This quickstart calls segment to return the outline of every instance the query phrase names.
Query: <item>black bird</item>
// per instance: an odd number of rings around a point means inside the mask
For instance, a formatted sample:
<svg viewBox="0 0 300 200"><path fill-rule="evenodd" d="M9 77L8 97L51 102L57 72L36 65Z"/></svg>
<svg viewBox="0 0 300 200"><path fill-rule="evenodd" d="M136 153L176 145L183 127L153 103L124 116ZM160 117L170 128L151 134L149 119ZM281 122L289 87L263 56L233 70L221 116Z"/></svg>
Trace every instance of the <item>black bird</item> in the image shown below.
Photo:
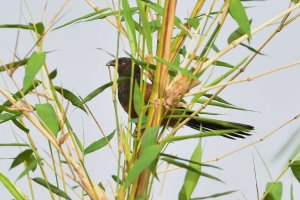
<svg viewBox="0 0 300 200"><path fill-rule="evenodd" d="M251 135L249 132L255 128L253 126L239 123L217 120L206 118L200 117L198 116L189 120L186 125L196 130L202 129L202 131L219 130L229 130L236 129L237 131L233 133L222 135L222 136L230 139L241 138ZM132 59L127 57L122 57L118 59L118 72L119 78L128 78L118 83L118 99L124 110L128 113L131 118L136 118L138 116L134 109L131 109L131 113L129 113L130 87L130 78L132 74ZM141 78L141 71L140 67L136 64L134 64L134 74L133 72L134 83L140 84ZM182 107L177 108L170 114L175 115L183 115L188 116L194 112L188 111ZM149 101L152 90L152 84L146 83L146 89L144 99L146 105ZM168 123L168 126L174 126L179 120L175 118L171 118ZM107 66L115 66L116 60L113 60L109 62L108 61ZM168 119L164 119L162 123L163 126L167 123ZM133 99L132 97L132 102L131 106L134 106ZM187 119L183 117L180 121Z"/></svg>

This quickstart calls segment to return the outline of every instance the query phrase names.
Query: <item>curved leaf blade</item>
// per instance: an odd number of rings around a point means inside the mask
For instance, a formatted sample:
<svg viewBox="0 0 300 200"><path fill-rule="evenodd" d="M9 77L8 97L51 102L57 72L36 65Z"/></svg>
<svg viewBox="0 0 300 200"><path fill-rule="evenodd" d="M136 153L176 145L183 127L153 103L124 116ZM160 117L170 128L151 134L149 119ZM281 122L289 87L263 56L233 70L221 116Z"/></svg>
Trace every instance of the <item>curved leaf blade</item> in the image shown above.
<svg viewBox="0 0 300 200"><path fill-rule="evenodd" d="M0 171L0 180L5 187L6 187L16 200L25 200L27 199L25 195L21 193L17 187L2 173Z"/></svg>
<svg viewBox="0 0 300 200"><path fill-rule="evenodd" d="M35 106L37 114L48 128L49 128L54 135L57 136L58 132L60 129L59 121L58 120L54 109L51 104L47 103L43 104L36 104L36 106Z"/></svg>
<svg viewBox="0 0 300 200"><path fill-rule="evenodd" d="M27 65L25 69L25 76L23 82L23 86L24 90L27 90L32 84L36 75L39 71L44 63L46 58L46 56L45 52L34 52L30 57L27 63Z"/></svg>

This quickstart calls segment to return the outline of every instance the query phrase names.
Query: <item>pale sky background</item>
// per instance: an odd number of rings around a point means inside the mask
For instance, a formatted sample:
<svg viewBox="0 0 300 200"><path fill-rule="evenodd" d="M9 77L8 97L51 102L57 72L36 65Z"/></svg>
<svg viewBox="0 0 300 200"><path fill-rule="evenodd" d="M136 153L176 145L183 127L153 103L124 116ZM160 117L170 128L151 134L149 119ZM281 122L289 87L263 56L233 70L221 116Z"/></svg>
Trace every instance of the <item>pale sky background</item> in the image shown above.
<svg viewBox="0 0 300 200"><path fill-rule="evenodd" d="M300 79L300 67L296 66L253 81L228 87L220 96L234 104L258 112L234 112L227 110L221 110L225 115L219 118L228 120L247 123L255 126L255 132L253 136L243 140L233 141L218 137L205 139L203 160L209 160L256 140L260 138L296 115L300 113L300 95L299 91ZM93 90L109 81L108 73L105 63L112 59L109 55L96 49L101 48L112 53L116 53L117 37L115 29L105 20L76 24L56 31L50 32L45 39L44 46L45 51L57 50L47 56L47 63L50 69L58 69L58 76L53 82L83 97ZM299 119L277 132L270 138L249 149L244 150L215 163L211 162L224 170L213 170L208 168L204 171L215 175L222 179L226 184L219 183L202 177L192 197L199 197L232 190L239 190L235 194L217 198L221 200L256 199L256 190L253 167L253 159L256 167L259 194L262 195L266 184L271 180L263 163L263 159L271 173L273 181L278 176L290 158L290 152L274 161L275 154L300 125ZM298 20L280 33L262 52L267 56L259 56L241 77L252 76L279 66L299 61L299 47L300 21ZM86 157L87 168L96 182L102 182L107 188L108 193L112 194L107 181L113 182L110 175L116 174L116 164L111 153L107 147ZM253 2L243 4L250 7L247 11L249 18L253 18L252 28L256 27L268 19L284 10L289 4L289 0L275 0L273 1ZM105 131L108 135L115 128L115 121L111 93L109 89L88 104ZM83 112L71 108L69 112L69 118L76 132L80 137L85 132L85 144L89 145L92 141L102 137L91 118L86 116ZM0 58L2 62L7 63L11 61L17 35L17 29L0 29ZM20 0L12 0L8 1L0 0L0 24L15 24L19 23ZM161 199L176 199L184 178L184 170L169 172ZM14 158L21 150L17 148L7 147L0 147L0 171L15 180L23 170L21 166L8 172L11 160L1 158ZM84 1L76 0L69 2L64 11L64 15L57 24L61 24L94 11ZM169 145L168 152L181 157L189 158L198 141L189 141ZM0 125L1 143L12 143L16 142L13 132L25 139L25 135L8 123ZM300 189L299 185L289 170L282 179L284 183L284 200L289 198L290 184L293 182L295 199L300 199ZM32 38L28 31L21 31L18 46L18 52L21 57L25 56L34 43ZM41 21L46 0L27 0L34 22ZM237 63L250 54L245 48L238 48L221 59L233 63ZM222 34L225 38L218 38L216 43L220 49L226 47L228 35L237 27L233 21L229 21ZM272 33L275 25L254 36L251 43L253 47L257 47ZM178 16L186 18L194 1L178 0ZM62 1L48 1L46 17L46 25L61 5ZM45 189L35 184L36 199L50 199L49 194ZM31 21L26 6L23 0L21 23L25 24ZM33 129L32 134L39 146L47 148L47 142ZM8 200L13 198L1 183L0 186L0 200ZM25 177L16 184L29 196L28 184ZM22 83L23 70L18 70L14 77ZM124 42L121 46L121 55L125 55L124 50L129 51L128 44ZM94 0L95 4L102 8L106 7L105 1ZM193 130L184 127L182 133L193 134ZM159 187L155 187L154 192L156 198L159 191ZM299 134L293 140L299 143ZM126 114L121 118L126 121ZM211 111L219 111L219 109L211 109ZM116 145L116 137L112 142ZM4 84L1 77L0 84ZM36 177L39 173L30 176Z"/></svg>

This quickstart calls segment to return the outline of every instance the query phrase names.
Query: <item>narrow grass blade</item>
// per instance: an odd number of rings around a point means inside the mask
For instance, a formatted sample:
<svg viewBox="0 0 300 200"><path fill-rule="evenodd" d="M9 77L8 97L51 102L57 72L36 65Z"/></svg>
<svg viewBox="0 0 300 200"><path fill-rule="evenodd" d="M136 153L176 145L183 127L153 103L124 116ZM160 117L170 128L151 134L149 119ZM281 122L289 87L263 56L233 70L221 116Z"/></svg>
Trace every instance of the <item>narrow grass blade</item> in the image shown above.
<svg viewBox="0 0 300 200"><path fill-rule="evenodd" d="M107 140L110 141L113 137L115 133L115 129L112 133L107 136L105 137L107 138L101 138L101 139L96 141L91 144L86 148L85 147L84 154L86 155L102 148L108 144L107 141Z"/></svg>
<svg viewBox="0 0 300 200"><path fill-rule="evenodd" d="M195 198L191 198L191 200L199 200L208 199L215 198L231 194L237 191L235 190L231 190L233 191L221 192L223 193L218 193L208 196Z"/></svg>
<svg viewBox="0 0 300 200"><path fill-rule="evenodd" d="M83 20L90 18L94 16L102 13L108 10L110 10L110 8L105 8L100 10L99 10L95 12L90 13L81 17L74 19L64 24L53 29L54 30L56 30L72 24L80 22Z"/></svg>
<svg viewBox="0 0 300 200"><path fill-rule="evenodd" d="M164 139L163 142L171 142L184 140L189 139L199 138L204 137L217 136L228 135L234 133L235 133L241 130L242 129L227 129L225 130L216 130L208 131L196 134L190 135L177 136Z"/></svg>
<svg viewBox="0 0 300 200"><path fill-rule="evenodd" d="M108 83L107 83L101 86L90 93L84 98L82 102L85 103L89 102L90 101L98 95L102 93L104 90L113 85L113 81ZM117 83L119 83L125 80L129 80L128 79L127 77L121 77L123 78L119 78L117 81Z"/></svg>
<svg viewBox="0 0 300 200"><path fill-rule="evenodd" d="M131 51L131 53L133 56L136 55L136 50L137 46L135 28L135 22L132 16L132 12L131 12L129 4L127 0L122 0L123 14L125 21L125 22L127 29L127 35Z"/></svg>
<svg viewBox="0 0 300 200"><path fill-rule="evenodd" d="M70 91L61 87L56 86L54 87L57 92L61 94L64 98L72 103L75 107L79 108L84 111L86 112L86 111L81 100L74 94Z"/></svg>
<svg viewBox="0 0 300 200"><path fill-rule="evenodd" d="M145 38L147 45L148 52L151 56L152 52L152 41L150 25L148 21L146 11L145 12L146 6L147 4L144 2L138 0L137 3L139 10L140 17L142 25L143 34Z"/></svg>
<svg viewBox="0 0 300 200"><path fill-rule="evenodd" d="M5 71L9 69L13 69L27 64L28 58L18 61L10 63L0 66L0 72Z"/></svg>
<svg viewBox="0 0 300 200"><path fill-rule="evenodd" d="M19 143L4 143L6 144L3 143L1 144L0 145L0 146L5 147L16 147L16 146L20 147L24 147L29 146L29 144Z"/></svg>
<svg viewBox="0 0 300 200"><path fill-rule="evenodd" d="M188 165L184 163L176 161L172 159L167 158L163 158L160 160L163 160L169 163L184 169L189 170L196 173L200 175L208 178L214 180L218 181L223 183L224 182L220 179L214 176L199 170L194 168L194 167Z"/></svg>
<svg viewBox="0 0 300 200"><path fill-rule="evenodd" d="M212 165L208 164L204 164L200 162L195 161L182 158L181 158L177 156L172 155L163 153L160 153L161 157L162 156L176 160L187 161L185 162L193 163L193 164L205 167L209 167L217 169L221 169L222 168Z"/></svg>
<svg viewBox="0 0 300 200"><path fill-rule="evenodd" d="M49 190L48 185L50 188L52 193L53 192L55 194L68 200L71 200L71 198L63 191L54 185L39 177L31 179L38 184L42 186L48 190Z"/></svg>
<svg viewBox="0 0 300 200"><path fill-rule="evenodd" d="M35 24L31 23L27 24L29 25L23 24L6 24L0 25L0 28L15 28L20 29L31 30L36 32L40 35L42 35L44 32L44 28L45 30L43 23L41 22Z"/></svg>

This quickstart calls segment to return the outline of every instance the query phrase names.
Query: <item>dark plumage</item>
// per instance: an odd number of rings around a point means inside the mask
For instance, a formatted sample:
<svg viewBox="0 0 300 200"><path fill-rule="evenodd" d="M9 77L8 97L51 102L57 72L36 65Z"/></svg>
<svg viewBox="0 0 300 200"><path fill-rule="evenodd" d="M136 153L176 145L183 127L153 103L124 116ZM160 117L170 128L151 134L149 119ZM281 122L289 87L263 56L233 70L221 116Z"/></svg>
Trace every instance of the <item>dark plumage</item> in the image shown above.
<svg viewBox="0 0 300 200"><path fill-rule="evenodd" d="M249 132L255 128L253 126L239 123L225 121L217 120L206 118L202 118L198 116L198 117L190 119L186 125L196 130L202 129L202 131L221 130L238 129L238 132L232 133L225 135L221 136L232 139L239 138L243 138L246 136L251 135ZM124 110L128 113L129 108L130 90L130 79L128 79L118 83L118 98ZM123 57L118 59L118 73L119 77L124 77L129 78L131 77L132 67L132 58ZM134 64L134 83L140 84L141 76L141 71L140 67L136 64ZM144 99L146 104L148 103L152 90L152 85L146 82L146 90ZM182 107L180 108L176 108L176 111L173 111L172 115L182 115L184 112L186 116L191 115L192 111L187 111ZM175 118L169 121L169 126L174 126L179 120ZM139 117L132 108L130 114L129 112L130 117L133 118ZM108 61L107 66L115 66L116 59L111 61L109 63ZM166 124L167 119L162 122L162 125ZM185 118L181 119L182 122ZM132 101L132 107L134 105Z"/></svg>

